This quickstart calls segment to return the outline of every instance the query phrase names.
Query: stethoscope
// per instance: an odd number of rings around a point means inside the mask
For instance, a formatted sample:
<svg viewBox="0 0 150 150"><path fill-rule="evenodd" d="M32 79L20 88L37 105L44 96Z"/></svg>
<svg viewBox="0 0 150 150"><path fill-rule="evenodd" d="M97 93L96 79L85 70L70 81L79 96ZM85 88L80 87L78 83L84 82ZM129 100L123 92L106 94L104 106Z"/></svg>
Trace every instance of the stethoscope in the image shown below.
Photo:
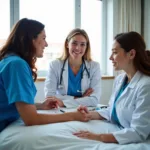
<svg viewBox="0 0 150 150"><path fill-rule="evenodd" d="M63 65L61 69L60 77L59 86L58 84L58 89L64 88L63 87L62 83L63 71L66 69L64 69L66 62L67 59L65 59L63 63ZM87 73L89 79L90 78L90 74L86 66L84 59L82 59L84 67L84 68L81 75L81 80L83 77L83 75L84 69ZM77 92L83 92L78 90L77 90Z"/></svg>

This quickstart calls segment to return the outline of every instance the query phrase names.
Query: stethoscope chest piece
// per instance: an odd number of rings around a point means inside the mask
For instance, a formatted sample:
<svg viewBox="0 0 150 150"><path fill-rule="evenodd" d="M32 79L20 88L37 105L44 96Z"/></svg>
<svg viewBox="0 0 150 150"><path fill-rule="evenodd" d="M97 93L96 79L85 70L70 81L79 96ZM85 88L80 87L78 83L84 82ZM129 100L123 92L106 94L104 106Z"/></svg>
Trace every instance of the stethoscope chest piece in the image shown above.
<svg viewBox="0 0 150 150"><path fill-rule="evenodd" d="M63 85L61 83L59 86L58 84L58 89L62 89L63 87Z"/></svg>

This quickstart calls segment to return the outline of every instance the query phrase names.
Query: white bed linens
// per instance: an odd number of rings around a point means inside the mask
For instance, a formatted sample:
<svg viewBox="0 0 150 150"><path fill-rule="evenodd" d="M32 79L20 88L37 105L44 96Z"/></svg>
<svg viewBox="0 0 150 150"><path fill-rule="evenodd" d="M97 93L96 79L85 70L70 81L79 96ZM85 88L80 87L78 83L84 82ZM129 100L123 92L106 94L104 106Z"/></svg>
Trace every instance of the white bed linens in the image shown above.
<svg viewBox="0 0 150 150"><path fill-rule="evenodd" d="M30 126L29 127L25 126L21 119L19 119L10 125L4 130L0 133L0 150L113 150L111 149L120 150L149 150L150 148L150 138L146 141L142 143L136 143L124 145L114 144L103 143L98 141L83 139L77 137L72 134L72 133L77 132L81 130L87 130L96 133L108 133L120 130L118 126L112 124L106 121L102 121L94 120L87 122L81 122L75 121L59 123L56 123L44 125ZM40 113L48 113L48 112L52 113L52 111L40 111ZM55 111L53 111L53 113L58 113Z"/></svg>

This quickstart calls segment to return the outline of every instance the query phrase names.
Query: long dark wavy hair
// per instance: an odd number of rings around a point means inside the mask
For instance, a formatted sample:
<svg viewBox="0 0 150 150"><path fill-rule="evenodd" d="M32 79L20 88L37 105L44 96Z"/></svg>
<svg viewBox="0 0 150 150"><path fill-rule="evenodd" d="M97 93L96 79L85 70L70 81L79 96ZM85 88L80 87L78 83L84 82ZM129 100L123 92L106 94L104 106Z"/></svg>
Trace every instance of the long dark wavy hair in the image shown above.
<svg viewBox="0 0 150 150"><path fill-rule="evenodd" d="M43 30L45 26L41 23L35 20L27 19L28 18L24 18L20 20L19 20L14 26L5 44L0 51L0 60L1 60L6 56L4 55L12 53L15 54L19 56L26 61L29 65L32 71L32 76L34 81L36 80L37 76L37 69L35 66L36 59L35 55L36 51L35 47L33 45L33 39L36 39L39 33Z"/></svg>
<svg viewBox="0 0 150 150"><path fill-rule="evenodd" d="M125 33L121 33L117 35L116 35L114 39L116 40L125 51L126 52L128 52L133 49L136 51L136 56L135 54L134 62L133 62L136 69L143 73L144 74L150 76L150 51L146 50L146 45L144 40L140 34L136 32L132 31L130 32Z"/></svg>

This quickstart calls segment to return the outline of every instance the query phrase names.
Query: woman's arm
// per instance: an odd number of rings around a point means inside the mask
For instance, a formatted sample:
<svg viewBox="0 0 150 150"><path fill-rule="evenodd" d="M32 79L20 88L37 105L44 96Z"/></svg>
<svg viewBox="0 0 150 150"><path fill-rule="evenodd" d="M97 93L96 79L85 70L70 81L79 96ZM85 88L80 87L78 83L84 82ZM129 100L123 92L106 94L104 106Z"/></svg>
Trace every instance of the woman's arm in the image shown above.
<svg viewBox="0 0 150 150"><path fill-rule="evenodd" d="M101 141L107 143L118 143L118 142L113 135L114 134L99 134L98 137L99 137L99 141Z"/></svg>
<svg viewBox="0 0 150 150"><path fill-rule="evenodd" d="M97 134L87 131L81 131L73 134L78 137L87 139L100 141L106 143L118 143L118 142L113 135L114 134Z"/></svg>
<svg viewBox="0 0 150 150"><path fill-rule="evenodd" d="M91 119L94 120L107 120L105 118L101 116L98 112L94 111L89 111L89 112L91 115Z"/></svg>
<svg viewBox="0 0 150 150"><path fill-rule="evenodd" d="M91 115L89 114L83 114L79 112L72 112L60 114L41 114L37 113L36 106L31 104L27 104L23 102L17 102L15 103L18 111L21 117L25 124L25 125L29 126L34 125L38 125L52 123L61 122L77 120L78 121L87 121L91 119Z"/></svg>
<svg viewBox="0 0 150 150"><path fill-rule="evenodd" d="M79 98L75 97L74 102L73 100L69 101L71 99L65 100L64 101L64 105L67 107L75 106L77 107L78 105L89 106L95 106L100 102L101 90L101 76L100 67L98 63L92 62L90 63L92 63L90 73L90 86L87 90L87 94L85 91L85 96L83 93L83 97ZM89 80L88 78L87 76L87 80ZM86 82L85 80L84 82Z"/></svg>
<svg viewBox="0 0 150 150"><path fill-rule="evenodd" d="M49 99L47 99L42 103L35 103L36 109L39 110L47 110L55 108L57 108L57 102Z"/></svg>
<svg viewBox="0 0 150 150"><path fill-rule="evenodd" d="M89 111L87 107L85 106L79 106L77 110L81 113L84 114L90 114L91 116L91 120L105 120L105 118L101 116L98 112L94 111Z"/></svg>
<svg viewBox="0 0 150 150"><path fill-rule="evenodd" d="M118 143L114 136L112 135L114 134L97 134L87 131L80 131L73 134L76 136L82 138L94 140L101 141L107 143ZM94 111L88 111L88 108L84 106L80 106L77 110L83 114L88 114L88 112L91 116L91 120L105 120L105 118L101 116L98 112Z"/></svg>

